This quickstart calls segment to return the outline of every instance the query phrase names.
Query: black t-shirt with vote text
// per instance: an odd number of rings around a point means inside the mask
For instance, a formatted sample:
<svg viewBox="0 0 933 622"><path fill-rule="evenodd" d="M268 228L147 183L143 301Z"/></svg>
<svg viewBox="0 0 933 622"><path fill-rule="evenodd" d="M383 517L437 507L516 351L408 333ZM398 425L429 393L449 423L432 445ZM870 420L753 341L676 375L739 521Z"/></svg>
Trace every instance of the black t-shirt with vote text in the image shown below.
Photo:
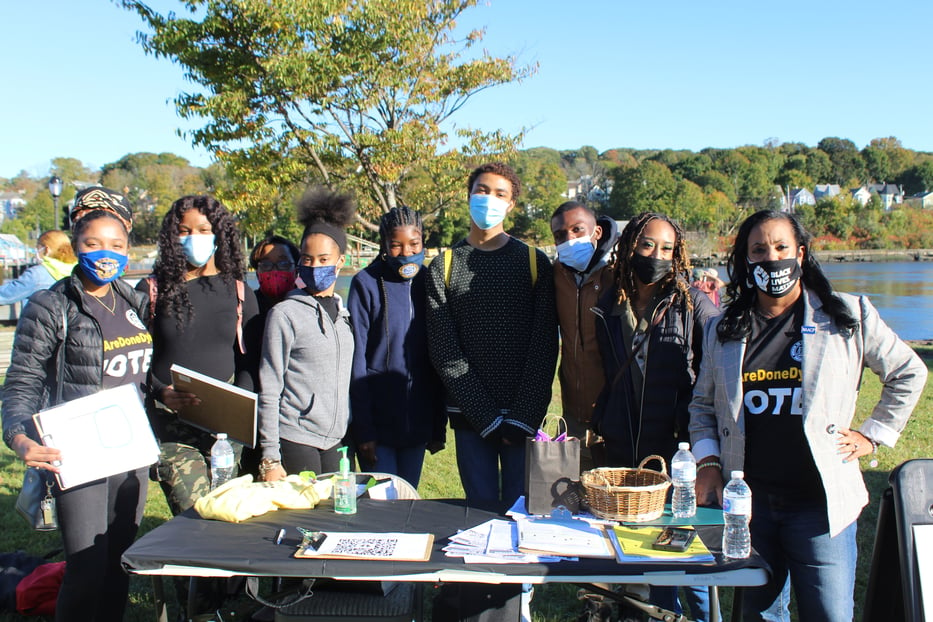
<svg viewBox="0 0 933 622"><path fill-rule="evenodd" d="M104 356L103 371L103 389L110 389L130 383L138 389L141 401L145 399L144 391L152 354L152 338L135 311L126 300L111 290L109 295L95 299L89 294L85 294L85 307L97 321L100 327L103 339Z"/></svg>
<svg viewBox="0 0 933 622"><path fill-rule="evenodd" d="M801 373L803 354L801 331L804 304L801 298L790 310L774 318L765 318L756 313L752 314L752 329L746 349L743 368L743 399L746 434L745 461L745 476L753 491L779 495L802 502L817 501L825 498L821 480L804 433L802 399L802 377Z"/></svg>

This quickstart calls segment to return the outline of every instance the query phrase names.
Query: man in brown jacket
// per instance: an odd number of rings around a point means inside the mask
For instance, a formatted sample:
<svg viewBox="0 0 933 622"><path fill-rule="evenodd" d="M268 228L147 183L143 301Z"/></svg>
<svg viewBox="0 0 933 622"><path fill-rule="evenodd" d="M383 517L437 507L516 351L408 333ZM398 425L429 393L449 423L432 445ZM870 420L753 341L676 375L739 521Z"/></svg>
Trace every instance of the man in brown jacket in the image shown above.
<svg viewBox="0 0 933 622"><path fill-rule="evenodd" d="M555 297L561 336L561 360L559 374L562 396L563 413L571 435L581 439L581 470L587 470L603 464L601 457L603 449L592 434L588 434L593 407L604 385L604 370L596 337L595 322L599 319L590 310L604 292L612 288L613 277L607 266L612 249L618 237L618 227L615 221L605 216L598 217L593 210L576 201L568 201L559 206L553 214L550 221L558 255L554 265Z"/></svg>

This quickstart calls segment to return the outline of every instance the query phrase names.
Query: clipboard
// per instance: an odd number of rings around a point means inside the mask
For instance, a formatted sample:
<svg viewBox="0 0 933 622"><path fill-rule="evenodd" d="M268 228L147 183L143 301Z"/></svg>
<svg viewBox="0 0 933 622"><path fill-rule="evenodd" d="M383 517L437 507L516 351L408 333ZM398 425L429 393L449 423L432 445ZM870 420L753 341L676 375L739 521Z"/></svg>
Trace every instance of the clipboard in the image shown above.
<svg viewBox="0 0 933 622"><path fill-rule="evenodd" d="M557 507L548 518L524 519L517 521L518 533L518 550L524 553L570 557L611 558L616 556L608 535L602 525L593 525L583 520L574 518L568 510Z"/></svg>
<svg viewBox="0 0 933 622"><path fill-rule="evenodd" d="M305 546L300 546L294 555L295 558L356 559L394 561L429 561L435 537L429 533L380 533L358 532L319 532L316 539Z"/></svg>
<svg viewBox="0 0 933 622"><path fill-rule="evenodd" d="M196 406L187 406L178 411L179 420L210 433L224 432L232 440L251 448L255 447L257 430L257 394L173 363L170 369L174 388L178 391L194 393L201 400L201 404Z"/></svg>
<svg viewBox="0 0 933 622"><path fill-rule="evenodd" d="M89 482L151 465L158 460L159 448L152 431L137 389L134 385L123 385L57 405L33 415L33 420L44 445L62 450L62 459L56 479L63 490Z"/></svg>

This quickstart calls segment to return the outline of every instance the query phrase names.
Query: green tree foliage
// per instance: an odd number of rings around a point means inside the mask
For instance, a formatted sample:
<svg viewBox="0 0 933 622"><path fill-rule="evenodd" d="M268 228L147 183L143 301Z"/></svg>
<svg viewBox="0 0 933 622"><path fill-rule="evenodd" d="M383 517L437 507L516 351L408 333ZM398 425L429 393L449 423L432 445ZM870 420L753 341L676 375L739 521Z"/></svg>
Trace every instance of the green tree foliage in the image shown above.
<svg viewBox="0 0 933 622"><path fill-rule="evenodd" d="M529 240L537 244L550 244L552 239L549 223L551 213L565 200L563 194L567 188L567 178L550 152L538 150L531 150L517 154L511 163L522 182L523 189L519 204L511 213L512 225L508 233ZM594 150L593 158L597 157Z"/></svg>
<svg viewBox="0 0 933 622"><path fill-rule="evenodd" d="M615 219L629 219L645 211L655 211L666 212L671 210L676 189L677 183L672 173L664 164L651 160L645 160L638 167L631 169L615 169L613 190L610 196L606 213Z"/></svg>
<svg viewBox="0 0 933 622"><path fill-rule="evenodd" d="M274 214L265 197L252 191L289 188L315 181L358 191L363 216L374 220L382 211L408 200L400 195L406 180L429 160L446 157L451 163L466 155L511 151L516 143L516 137L461 128L452 133L442 127L473 95L487 88L527 77L536 68L518 66L514 58L497 58L478 48L484 33L475 30L458 39L454 35L457 19L478 0L371 0L364 2L336 2L332 0L293 0L286 2L259 2L252 0L186 0L187 15L160 14L139 0L119 0L123 6L138 13L152 32L139 37L146 52L178 62L201 91L181 94L175 101L181 117L205 121L205 125L191 133L192 142L208 149L231 168L231 176L244 185L232 191L240 206L260 212L259 220L267 223ZM440 152L455 136L465 147Z"/></svg>
<svg viewBox="0 0 933 622"><path fill-rule="evenodd" d="M898 182L903 184L905 193L909 195L933 190L933 160L927 160L909 168L898 178Z"/></svg>
<svg viewBox="0 0 933 622"><path fill-rule="evenodd" d="M828 155L832 164L831 183L843 185L855 185L866 180L866 171L865 164L857 148L851 140L834 137L828 137L821 140L817 147Z"/></svg>

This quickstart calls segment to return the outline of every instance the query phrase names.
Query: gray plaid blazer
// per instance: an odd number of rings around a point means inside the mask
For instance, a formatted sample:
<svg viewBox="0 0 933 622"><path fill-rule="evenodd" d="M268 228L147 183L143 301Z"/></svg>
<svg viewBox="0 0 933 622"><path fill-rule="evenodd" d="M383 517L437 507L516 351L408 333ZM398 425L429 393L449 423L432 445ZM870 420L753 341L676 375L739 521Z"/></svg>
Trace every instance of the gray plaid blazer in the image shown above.
<svg viewBox="0 0 933 622"><path fill-rule="evenodd" d="M851 426L863 368L867 367L879 376L883 386L880 400L860 429L865 436L889 447L895 444L924 388L927 372L925 364L883 321L867 297L838 294L860 321L859 330L850 339L842 336L823 309L817 295L804 288L803 351L802 369L803 421L806 436L826 492L830 534L834 536L856 519L869 500L857 461L844 463L836 451L836 433ZM697 460L718 454L725 474L744 468L745 430L741 375L746 342L720 342L715 331L721 318L714 318L706 325L702 362L690 406L690 435ZM781 449L775 447L774 468L781 468Z"/></svg>

